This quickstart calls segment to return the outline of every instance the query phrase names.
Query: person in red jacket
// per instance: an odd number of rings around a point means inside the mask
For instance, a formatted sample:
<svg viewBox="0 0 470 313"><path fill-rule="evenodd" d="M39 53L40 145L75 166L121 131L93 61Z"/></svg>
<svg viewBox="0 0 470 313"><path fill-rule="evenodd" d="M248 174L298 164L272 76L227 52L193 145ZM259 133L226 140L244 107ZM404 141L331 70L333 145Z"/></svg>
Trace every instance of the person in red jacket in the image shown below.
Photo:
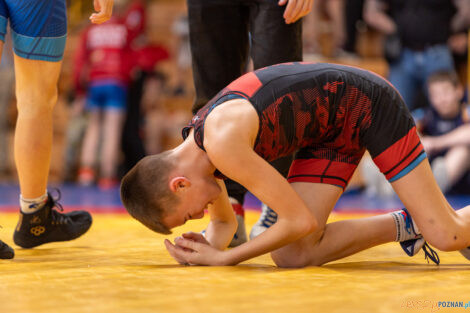
<svg viewBox="0 0 470 313"><path fill-rule="evenodd" d="M134 54L130 46L132 42L143 30L145 23L143 7L136 1L122 18L116 14L107 23L100 25L93 25L85 29L81 37L80 45L75 57L75 83L78 94L86 93L86 106L89 116L89 123L86 131L81 154L81 162L78 179L81 184L88 185L95 182L95 169L100 137L102 140L100 158L100 173L99 186L105 189L117 185L116 174L121 134L125 116L127 99L127 92L130 79L130 72L134 62ZM117 9L119 14L119 3Z"/></svg>

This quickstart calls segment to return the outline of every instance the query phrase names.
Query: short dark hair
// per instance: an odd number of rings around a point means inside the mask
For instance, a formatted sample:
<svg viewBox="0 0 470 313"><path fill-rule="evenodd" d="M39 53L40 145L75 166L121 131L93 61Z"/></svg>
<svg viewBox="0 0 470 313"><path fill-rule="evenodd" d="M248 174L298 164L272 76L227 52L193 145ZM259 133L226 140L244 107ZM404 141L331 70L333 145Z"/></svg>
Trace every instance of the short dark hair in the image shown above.
<svg viewBox="0 0 470 313"><path fill-rule="evenodd" d="M174 165L170 157L170 150L157 155L148 156L139 161L122 179L120 192L121 194L121 200L130 215L152 230L162 234L171 234L170 229L162 222L163 218L167 216L169 208L176 204L178 200L169 188L168 179L170 172Z"/></svg>
<svg viewBox="0 0 470 313"><path fill-rule="evenodd" d="M428 86L436 82L447 82L451 83L454 87L459 87L460 83L458 76L456 72L451 70L441 70L435 72L429 76L427 80L427 84Z"/></svg>

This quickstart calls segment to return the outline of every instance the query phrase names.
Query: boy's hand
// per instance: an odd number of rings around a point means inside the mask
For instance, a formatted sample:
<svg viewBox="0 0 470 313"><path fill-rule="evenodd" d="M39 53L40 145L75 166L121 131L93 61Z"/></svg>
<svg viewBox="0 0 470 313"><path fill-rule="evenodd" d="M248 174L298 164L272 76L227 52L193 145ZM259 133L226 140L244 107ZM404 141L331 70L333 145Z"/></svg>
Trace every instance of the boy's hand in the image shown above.
<svg viewBox="0 0 470 313"><path fill-rule="evenodd" d="M203 236L199 234L201 236L196 236L198 241L196 241L180 237L175 238L175 245L166 239L164 243L169 253L178 263L188 265L207 265L220 266L227 265L225 258L224 251L219 250L214 248L209 245ZM197 235L195 232L191 234Z"/></svg>
<svg viewBox="0 0 470 313"><path fill-rule="evenodd" d="M301 18L306 15L312 10L313 0L279 0L278 5L281 6L287 5L283 16L286 24L290 24L295 22Z"/></svg>
<svg viewBox="0 0 470 313"><path fill-rule="evenodd" d="M95 24L100 24L105 22L111 18L114 1L115 0L94 0L94 10L99 13L93 13L90 17L91 22Z"/></svg>
<svg viewBox="0 0 470 313"><path fill-rule="evenodd" d="M210 245L210 244L206 239L202 233L196 232L190 232L182 234L182 237L185 239L190 240L204 244Z"/></svg>

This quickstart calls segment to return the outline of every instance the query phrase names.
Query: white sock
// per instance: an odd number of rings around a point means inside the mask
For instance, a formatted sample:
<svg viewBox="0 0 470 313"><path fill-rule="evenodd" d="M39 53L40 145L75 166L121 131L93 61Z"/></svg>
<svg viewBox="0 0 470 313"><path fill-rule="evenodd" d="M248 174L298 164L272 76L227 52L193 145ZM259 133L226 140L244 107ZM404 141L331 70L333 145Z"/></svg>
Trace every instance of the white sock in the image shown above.
<svg viewBox="0 0 470 313"><path fill-rule="evenodd" d="M21 212L28 214L33 213L37 211L43 207L46 203L48 198L47 192L43 195L34 199L26 199L21 196L23 195L20 195L20 208Z"/></svg>
<svg viewBox="0 0 470 313"><path fill-rule="evenodd" d="M419 230L417 226L410 216L407 218L411 219L412 224L407 228L406 222L404 217L410 213L400 210L399 211L391 212L391 214L395 223L397 230L397 236L395 241L400 242L408 240L413 239L419 238L421 235Z"/></svg>

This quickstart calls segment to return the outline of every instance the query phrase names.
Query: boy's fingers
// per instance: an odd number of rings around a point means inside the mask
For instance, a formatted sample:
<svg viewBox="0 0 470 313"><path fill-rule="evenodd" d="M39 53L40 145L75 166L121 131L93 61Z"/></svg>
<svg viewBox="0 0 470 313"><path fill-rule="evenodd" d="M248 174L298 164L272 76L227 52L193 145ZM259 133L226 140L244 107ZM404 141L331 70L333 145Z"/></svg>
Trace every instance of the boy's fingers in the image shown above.
<svg viewBox="0 0 470 313"><path fill-rule="evenodd" d="M293 10L295 9L297 1L295 0L290 0L287 4L285 11L283 16L286 22L286 23L290 23L293 16Z"/></svg>
<svg viewBox="0 0 470 313"><path fill-rule="evenodd" d="M94 10L97 12L99 12L101 9L100 5L99 0L94 0L93 6L94 4Z"/></svg>
<svg viewBox="0 0 470 313"><path fill-rule="evenodd" d="M300 16L305 0L297 0L296 3L296 4L292 11L290 21L288 21L292 23L295 22L299 17L300 19Z"/></svg>
<svg viewBox="0 0 470 313"><path fill-rule="evenodd" d="M175 239L175 244L183 248L189 249L193 251L198 251L199 246L200 248L200 243L190 240L179 237Z"/></svg>
<svg viewBox="0 0 470 313"><path fill-rule="evenodd" d="M188 264L188 260L187 262L185 251L181 248L172 244L169 240L165 239L164 243L167 249L167 250L170 254L177 262L181 264L186 265Z"/></svg>
<svg viewBox="0 0 470 313"><path fill-rule="evenodd" d="M280 0L278 3L279 6L282 6L286 4L288 0Z"/></svg>
<svg viewBox="0 0 470 313"><path fill-rule="evenodd" d="M94 0L95 11L99 13L95 13L90 16L90 19L93 23L98 24L105 22L111 18L113 5L113 0Z"/></svg>

